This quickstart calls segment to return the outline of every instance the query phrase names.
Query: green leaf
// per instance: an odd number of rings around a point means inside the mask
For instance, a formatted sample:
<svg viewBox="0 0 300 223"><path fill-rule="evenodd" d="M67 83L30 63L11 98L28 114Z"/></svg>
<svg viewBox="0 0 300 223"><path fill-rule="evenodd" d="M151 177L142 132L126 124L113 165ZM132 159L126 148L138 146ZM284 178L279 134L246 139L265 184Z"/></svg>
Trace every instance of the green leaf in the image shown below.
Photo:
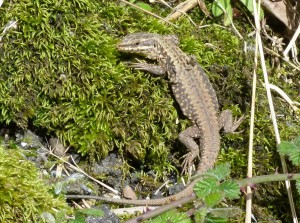
<svg viewBox="0 0 300 223"><path fill-rule="evenodd" d="M217 5L220 4L216 1L214 1L212 5L212 12L215 17L217 17L223 14L225 12Z"/></svg>
<svg viewBox="0 0 300 223"><path fill-rule="evenodd" d="M300 165L300 152L299 139L297 138L290 142L284 141L282 141L278 147L278 150L280 154L288 156L290 160L291 160L293 164L297 166Z"/></svg>
<svg viewBox="0 0 300 223"><path fill-rule="evenodd" d="M242 214L243 216L243 212L240 208L236 207L226 207L222 208L214 208L209 210L209 217L213 217L216 218L220 217L228 219L227 218L241 219ZM236 222L238 222L237 220Z"/></svg>
<svg viewBox="0 0 300 223"><path fill-rule="evenodd" d="M220 191L215 191L217 192L212 193L207 196L206 197L204 200L205 203L207 207L212 207L219 203L219 202L223 200L224 196L223 195Z"/></svg>
<svg viewBox="0 0 300 223"><path fill-rule="evenodd" d="M70 223L84 223L85 222L85 218L83 214L78 212L76 212L75 215L75 219L70 221Z"/></svg>
<svg viewBox="0 0 300 223"><path fill-rule="evenodd" d="M213 2L212 9L213 15L217 17L218 16L222 15L225 11L227 14L227 10L230 8L231 8L230 0L216 0Z"/></svg>
<svg viewBox="0 0 300 223"><path fill-rule="evenodd" d="M229 5L226 9L226 14L224 16L224 25L226 26L230 25L233 19L233 10L230 4Z"/></svg>
<svg viewBox="0 0 300 223"><path fill-rule="evenodd" d="M194 190L196 194L196 196L200 198L204 198L210 194L211 193L217 190L219 185L217 184L219 184L218 180L215 179L217 178L207 177L200 181L195 185Z"/></svg>
<svg viewBox="0 0 300 223"><path fill-rule="evenodd" d="M253 1L251 0L240 0L240 3L241 1L252 14L253 16L254 14L254 8ZM260 18L261 20L264 16L264 13L262 9L260 9ZM258 4L256 2L256 8L258 8Z"/></svg>
<svg viewBox="0 0 300 223"><path fill-rule="evenodd" d="M149 4L141 2L138 2L135 4L143 9L151 12L152 10L152 8Z"/></svg>
<svg viewBox="0 0 300 223"><path fill-rule="evenodd" d="M197 209L194 215L195 221L195 222L202 223L205 221L206 216L208 212L206 208L199 208L201 209Z"/></svg>
<svg viewBox="0 0 300 223"><path fill-rule="evenodd" d="M221 15L224 14L224 25L226 26L230 24L233 18L233 12L232 7L230 1L231 0L215 0L213 3L212 8L212 12L215 17L216 15L216 17Z"/></svg>
<svg viewBox="0 0 300 223"><path fill-rule="evenodd" d="M295 148L295 147L293 143L291 142L286 141L282 141L279 145L278 148L278 152L282 155L288 155L290 150L296 149Z"/></svg>
<svg viewBox="0 0 300 223"><path fill-rule="evenodd" d="M240 189L238 183L234 181L229 180L227 181L223 181L225 182L221 183L220 187L224 192L225 197L231 199L235 199L239 198L240 194Z"/></svg>
<svg viewBox="0 0 300 223"><path fill-rule="evenodd" d="M230 164L228 163L224 163L222 164L221 164L215 167L214 169L208 170L207 175L214 177L218 180L223 180L229 176L230 172Z"/></svg>
<svg viewBox="0 0 300 223"><path fill-rule="evenodd" d="M209 214L208 214L205 220L205 223L228 223L228 219L227 219L223 217L216 217L212 216Z"/></svg>
<svg viewBox="0 0 300 223"><path fill-rule="evenodd" d="M205 177L194 186L194 190L197 197L203 200L205 204L209 207L215 206L217 204L226 197L226 198L233 199L239 198L240 193L240 189L238 184L231 180L224 180L229 176L230 170L230 165L227 163L219 165L214 168L216 169L209 170Z"/></svg>

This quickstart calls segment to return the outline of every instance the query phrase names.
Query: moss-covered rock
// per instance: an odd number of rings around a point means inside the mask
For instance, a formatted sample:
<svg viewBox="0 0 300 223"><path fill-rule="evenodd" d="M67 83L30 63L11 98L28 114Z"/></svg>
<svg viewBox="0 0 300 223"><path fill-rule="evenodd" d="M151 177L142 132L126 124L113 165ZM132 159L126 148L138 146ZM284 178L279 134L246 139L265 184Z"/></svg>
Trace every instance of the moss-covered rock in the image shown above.
<svg viewBox="0 0 300 223"><path fill-rule="evenodd" d="M147 151L156 157L166 158L166 147L169 142L176 137L176 111L173 107L166 82L163 88L156 90L161 81L157 79L151 80L141 73L131 74L125 66L117 61L117 54L115 44L117 40L106 27L107 16L118 16L118 10L124 12L115 6L110 8L96 1L33 1L29 0L20 2L6 2L0 10L0 23L2 28L8 21L17 20L17 28L9 30L4 36L0 48L1 59L0 76L1 97L0 104L2 109L0 121L8 123L12 121L26 129L29 122L53 132L62 140L69 143L84 154L88 153L92 155L103 156L116 147L130 152L135 158L143 160ZM109 13L114 8L113 14Z"/></svg>
<svg viewBox="0 0 300 223"><path fill-rule="evenodd" d="M174 33L180 35L183 50L196 56L205 70L211 70L212 64L235 73L236 79L246 78L239 68L243 66L247 68L247 61L243 57L241 41L230 32L216 26L212 26L195 31L188 19L183 19L178 22L179 29L174 27L161 24L158 20L128 7L121 7L113 2L91 0L87 1L78 0L57 2L52 0L35 1L26 0L21 2L15 1L5 2L0 11L0 27L4 27L9 21L17 21L17 27L5 33L0 46L0 103L1 109L0 122L8 123L13 122L26 129L29 123L55 134L65 143L70 145L83 154L88 154L92 157L102 157L115 148L128 159L128 155L136 160L152 165L152 169L161 171L165 168L171 169L168 157L169 150L174 147L178 132L186 126L187 121L178 121L178 114L166 80L139 71L130 71L120 60L127 60L118 53L115 46L119 37L130 32L142 31L162 33ZM231 92L225 91L225 96L220 98L222 106L231 107L229 94L236 96L245 94L241 86ZM223 82L218 72L211 71L210 77L217 90L219 84ZM183 145L179 145L181 151L187 151ZM238 64L235 58L241 59ZM211 44L212 39L218 40Z"/></svg>

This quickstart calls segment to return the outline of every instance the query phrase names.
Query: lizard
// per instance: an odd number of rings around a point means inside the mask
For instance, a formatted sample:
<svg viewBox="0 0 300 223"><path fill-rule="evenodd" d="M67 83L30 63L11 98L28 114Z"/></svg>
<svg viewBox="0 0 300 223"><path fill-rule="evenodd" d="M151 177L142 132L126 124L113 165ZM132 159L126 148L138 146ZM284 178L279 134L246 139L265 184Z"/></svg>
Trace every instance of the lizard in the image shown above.
<svg viewBox="0 0 300 223"><path fill-rule="evenodd" d="M225 132L233 132L240 124L243 120L243 116L238 120L233 122L232 114L230 110L225 110L219 115L219 105L216 94L207 76L204 71L198 63L194 56L190 56L184 53L179 47L179 41L176 35L163 35L152 33L134 33L124 37L117 46L117 49L122 52L140 54L148 59L156 61L157 65L139 61L129 65L134 69L146 71L156 75L167 75L174 96L183 114L193 122L193 126L189 127L181 132L178 137L181 142L187 147L189 151L186 155L182 165L185 171L192 165L195 158L199 158L201 153L201 161L197 168L196 174L200 175L204 173L209 169L213 167L218 155L220 147L220 129L223 128ZM162 198L156 199L134 200L106 198L97 196L83 195L66 195L67 198L72 198L95 199L113 203L152 206L165 204L193 194L193 187L201 178L197 177L187 187L177 194ZM200 139L198 144L196 139Z"/></svg>

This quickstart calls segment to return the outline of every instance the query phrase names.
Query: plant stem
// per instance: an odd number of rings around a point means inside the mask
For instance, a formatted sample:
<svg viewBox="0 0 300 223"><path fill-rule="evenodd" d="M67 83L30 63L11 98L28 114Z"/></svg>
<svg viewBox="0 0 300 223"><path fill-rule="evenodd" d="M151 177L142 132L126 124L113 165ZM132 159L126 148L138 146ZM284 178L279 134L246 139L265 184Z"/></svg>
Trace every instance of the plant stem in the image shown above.
<svg viewBox="0 0 300 223"><path fill-rule="evenodd" d="M294 180L300 179L300 173L292 174L293 173L290 173L286 174L279 174L263 175L250 178L240 179L242 180L237 180L237 182L241 188L242 187L252 184L267 183L267 182L276 181Z"/></svg>

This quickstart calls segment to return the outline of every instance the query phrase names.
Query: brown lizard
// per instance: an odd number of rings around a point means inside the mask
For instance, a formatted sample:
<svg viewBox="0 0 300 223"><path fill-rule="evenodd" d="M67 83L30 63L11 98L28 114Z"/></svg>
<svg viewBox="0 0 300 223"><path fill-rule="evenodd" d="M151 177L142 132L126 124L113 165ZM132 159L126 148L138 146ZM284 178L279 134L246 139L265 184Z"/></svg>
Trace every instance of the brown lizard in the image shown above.
<svg viewBox="0 0 300 223"><path fill-rule="evenodd" d="M167 74L174 96L180 107L184 115L188 117L195 124L186 129L179 134L179 140L189 149L189 153L187 154L183 163L183 169L186 170L192 165L195 158L199 157L201 151L201 161L197 169L197 174L201 175L213 166L217 158L220 147L220 139L219 130L223 127L226 132L233 132L240 124L244 120L241 118L233 124L231 111L225 110L219 116L219 106L216 94L207 76L194 57L186 55L179 47L179 43L178 38L174 35L163 35L148 33L135 33L124 37L117 47L119 51L139 54L151 60L155 60L159 64L150 64L142 62L132 63L129 65L135 69L147 71L157 75L162 75ZM139 205L161 205L187 196L193 194L193 187L201 178L196 178L182 191L177 194L168 197L157 199L139 200L114 199L95 196L83 195L67 195L66 198L75 198L96 199L108 202ZM200 147L194 139L200 139Z"/></svg>

